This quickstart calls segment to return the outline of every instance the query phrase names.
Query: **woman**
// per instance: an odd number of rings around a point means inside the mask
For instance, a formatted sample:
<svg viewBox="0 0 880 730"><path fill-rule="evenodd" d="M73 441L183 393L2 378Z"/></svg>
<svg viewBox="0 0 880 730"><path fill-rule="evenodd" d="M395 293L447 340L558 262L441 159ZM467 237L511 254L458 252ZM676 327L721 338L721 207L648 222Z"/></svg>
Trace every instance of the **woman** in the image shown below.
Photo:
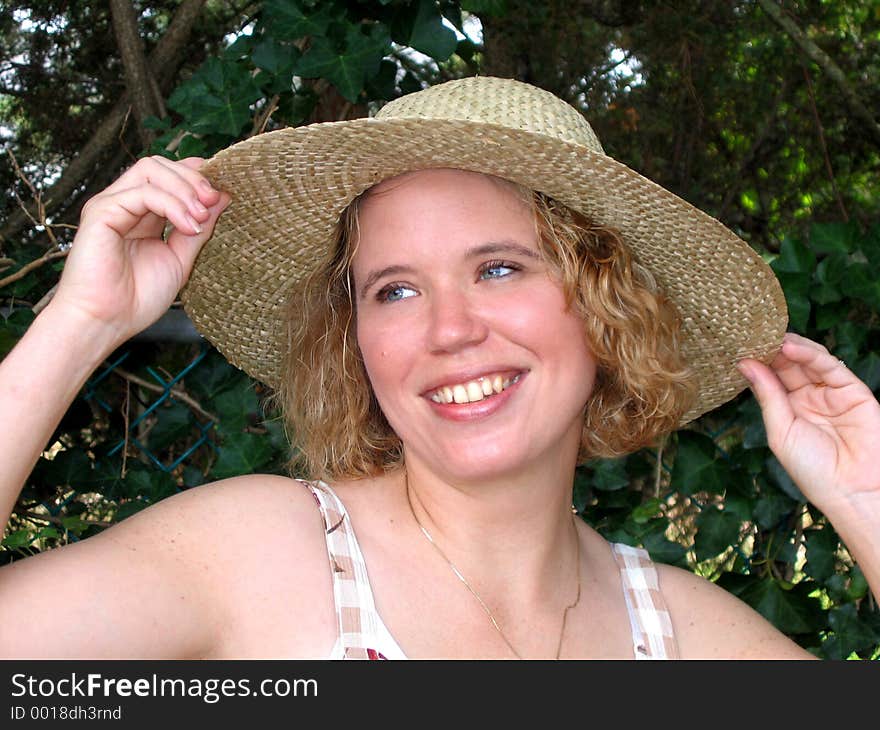
<svg viewBox="0 0 880 730"><path fill-rule="evenodd" d="M93 368L114 348L162 314L193 270L183 297L194 321L233 363L278 388L289 407L291 431L316 482L252 475L184 491L87 540L0 569L0 632L0 652L7 656L644 658L811 656L728 593L683 570L651 564L643 552L609 544L570 512L573 472L580 457L629 451L735 395L748 379L763 408L770 446L802 490L834 523L876 592L880 586L880 477L869 451L880 435L880 406L866 387L820 345L783 332L784 303L772 273L748 247L714 221L605 156L582 117L557 99L522 83L486 78L450 82L391 103L374 119L265 134L221 153L202 170L201 161L142 160L87 205L57 295L0 367L0 417L20 435L0 445L5 514L58 421ZM66 596L63 622L41 598L51 589ZM167 221L174 227L165 243L159 238Z"/></svg>

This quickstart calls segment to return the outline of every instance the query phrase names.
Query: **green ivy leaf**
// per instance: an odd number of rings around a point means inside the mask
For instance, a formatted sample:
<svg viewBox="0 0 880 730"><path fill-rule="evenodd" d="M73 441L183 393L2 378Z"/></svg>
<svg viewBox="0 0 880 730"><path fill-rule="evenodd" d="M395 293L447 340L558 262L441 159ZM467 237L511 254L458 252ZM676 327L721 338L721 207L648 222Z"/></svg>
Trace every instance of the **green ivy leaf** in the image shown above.
<svg viewBox="0 0 880 730"><path fill-rule="evenodd" d="M846 590L847 598L851 601L855 601L861 599L867 594L869 586L859 565L854 565L850 572L850 580Z"/></svg>
<svg viewBox="0 0 880 730"><path fill-rule="evenodd" d="M766 461L766 470L771 482L781 489L783 493L787 495L796 502L802 503L806 501L799 489L775 456L771 454Z"/></svg>
<svg viewBox="0 0 880 730"><path fill-rule="evenodd" d="M579 467L575 473L572 501L575 508L579 514L584 512L588 505L593 502L594 497L591 478L583 467Z"/></svg>
<svg viewBox="0 0 880 730"><path fill-rule="evenodd" d="M642 534L641 539L642 546L648 551L652 559L663 564L685 567L687 552L685 547L668 539L665 535L666 523L660 520L661 523Z"/></svg>
<svg viewBox="0 0 880 730"><path fill-rule="evenodd" d="M830 329L846 319L850 312L850 308L851 302L847 299L840 302L827 304L816 307L815 325L817 329L821 331Z"/></svg>
<svg viewBox="0 0 880 730"><path fill-rule="evenodd" d="M760 406L755 398L746 398L739 407L740 420L743 430L742 447L747 450L766 448L767 444L766 432Z"/></svg>
<svg viewBox="0 0 880 730"><path fill-rule="evenodd" d="M28 529L22 529L10 533L5 537L0 545L10 549L16 549L29 546L33 541L32 531Z"/></svg>
<svg viewBox="0 0 880 730"><path fill-rule="evenodd" d="M792 328L799 332L806 332L811 309L810 295L811 289L811 275L804 273L792 273L781 271L776 274L783 289L788 307L789 317Z"/></svg>
<svg viewBox="0 0 880 730"><path fill-rule="evenodd" d="M634 522L640 525L648 522L660 514L663 503L659 498L650 498L633 510L630 515Z"/></svg>
<svg viewBox="0 0 880 730"><path fill-rule="evenodd" d="M875 223L860 240L858 246L867 259L872 268L876 271L880 266L880 223Z"/></svg>
<svg viewBox="0 0 880 730"><path fill-rule="evenodd" d="M191 134L187 134L181 140L176 152L178 159L184 159L190 157L204 157L207 153L207 146L204 140Z"/></svg>
<svg viewBox="0 0 880 730"><path fill-rule="evenodd" d="M696 558L699 562L717 556L733 545L737 543L741 526L741 521L737 516L725 511L710 507L703 510L697 517L695 523L698 529L694 542Z"/></svg>
<svg viewBox="0 0 880 730"><path fill-rule="evenodd" d="M401 6L396 14L391 26L391 35L394 40L429 56L439 62L445 61L455 52L458 40L455 32L443 23L443 19L434 0L416 0L410 4Z"/></svg>
<svg viewBox="0 0 880 730"><path fill-rule="evenodd" d="M395 97L396 91L396 85L397 65L393 62L387 59L383 59L380 65L380 69L376 76L369 80L366 85L366 90L370 98L389 100Z"/></svg>
<svg viewBox="0 0 880 730"><path fill-rule="evenodd" d="M836 356L841 358L851 363L856 361L860 353L864 348L867 341L868 331L863 325L849 320L840 323L834 327L833 331L834 339L836 340L835 351Z"/></svg>
<svg viewBox="0 0 880 730"><path fill-rule="evenodd" d="M286 78L286 87L289 87L295 60L301 55L296 47L282 44L272 37L268 37L254 49L251 59L257 67L267 72L272 76L281 76Z"/></svg>
<svg viewBox="0 0 880 730"><path fill-rule="evenodd" d="M771 268L777 273L798 273L811 275L816 265L816 258L813 251L796 238L785 237L780 247L780 253L771 264Z"/></svg>
<svg viewBox="0 0 880 730"><path fill-rule="evenodd" d="M227 388L234 387L239 383L247 380L243 373L235 368L215 350L211 349L205 357L197 366L197 371L192 377L187 379L186 384L187 389L194 397L206 400L211 400L219 393Z"/></svg>
<svg viewBox="0 0 880 730"><path fill-rule="evenodd" d="M168 106L186 118L191 131L199 133L219 133L235 137L251 119L250 105L264 96L246 67L234 62L211 56L187 82L178 87L168 100Z"/></svg>
<svg viewBox="0 0 880 730"><path fill-rule="evenodd" d="M852 369L856 376L864 382L871 390L876 392L880 387L880 357L876 353L872 351L865 357L860 359Z"/></svg>
<svg viewBox="0 0 880 730"><path fill-rule="evenodd" d="M265 437L248 433L228 434L224 439L222 446L218 447L218 457L212 468L211 472L213 479L222 479L256 472L271 460L273 453L271 446Z"/></svg>
<svg viewBox="0 0 880 730"><path fill-rule="evenodd" d="M6 355L23 335L35 318L33 311L29 307L14 309L7 317L0 317L0 360ZM9 271L4 271L5 275Z"/></svg>
<svg viewBox="0 0 880 730"><path fill-rule="evenodd" d="M715 442L709 437L694 431L679 431L677 449L671 475L671 487L685 496L704 491L720 494L724 491L727 469L718 459L718 452Z"/></svg>
<svg viewBox="0 0 880 730"><path fill-rule="evenodd" d="M834 642L827 641L822 645L827 657L834 659L844 659L852 653L874 646L880 639L876 632L864 621L859 616L855 604L848 604L843 606L832 608L828 616L829 626L834 633Z"/></svg>
<svg viewBox="0 0 880 730"><path fill-rule="evenodd" d="M876 269L869 264L861 263L854 263L848 268L846 277L841 286L846 295L863 301L875 309L880 309L880 282L876 275Z"/></svg>
<svg viewBox="0 0 880 730"><path fill-rule="evenodd" d="M834 575L837 561L836 555L839 545L838 537L833 529L826 525L823 529L811 529L805 534L806 554L807 558L804 568L804 572L820 583L825 583Z"/></svg>
<svg viewBox="0 0 880 730"><path fill-rule="evenodd" d="M190 488L204 484L205 478L201 470L191 465L186 465L183 470L183 480L185 488Z"/></svg>
<svg viewBox="0 0 880 730"><path fill-rule="evenodd" d="M390 46L390 40L384 27L378 23L370 27L369 34L365 34L356 26L346 27L344 48L340 50L327 38L315 38L311 47L294 66L296 74L306 78L325 78L331 82L347 100L356 103L367 79L378 74L381 61Z"/></svg>
<svg viewBox="0 0 880 730"><path fill-rule="evenodd" d="M229 45L223 52L223 57L232 60L240 60L250 55L252 51L254 42L254 36L250 35L239 35L232 44Z"/></svg>
<svg viewBox="0 0 880 730"><path fill-rule="evenodd" d="M259 402L252 384L247 381L242 381L237 387L228 389L224 391L214 399L213 404L215 412L220 419L218 429L224 434L244 429L259 410Z"/></svg>
<svg viewBox="0 0 880 730"><path fill-rule="evenodd" d="M79 487L89 482L91 478L92 462L82 449L71 448L58 452L53 459L41 459L39 463L39 470L35 473L37 481L41 483L55 485L64 485Z"/></svg>
<svg viewBox="0 0 880 730"><path fill-rule="evenodd" d="M194 425L194 420L188 407L178 402L173 402L167 407L163 407L156 410L158 420L149 433L148 448L154 452L160 451L176 440L186 436Z"/></svg>
<svg viewBox="0 0 880 730"><path fill-rule="evenodd" d="M748 521L753 519L756 507L756 503L753 497L741 493L737 490L728 489L725 495L724 506L724 510L736 516L742 522Z"/></svg>
<svg viewBox="0 0 880 730"><path fill-rule="evenodd" d="M318 9L311 7L303 7L306 3L301 3L294 0L265 0L263 7L263 24L276 38L288 40L296 40L306 37L320 37L325 35L330 24L337 16L338 12L335 6L329 3L322 3Z"/></svg>
<svg viewBox="0 0 880 730"><path fill-rule="evenodd" d="M858 229L853 223L815 223L810 226L810 246L814 252L829 254L839 253L848 254L853 250L858 233Z"/></svg>
<svg viewBox="0 0 880 730"><path fill-rule="evenodd" d="M754 516L759 526L765 529L770 529L775 526L796 507L796 503L786 495L779 492L773 492L769 494L763 495L757 500L754 510Z"/></svg>
<svg viewBox="0 0 880 730"><path fill-rule="evenodd" d="M75 515L61 517L61 525L63 529L73 533L78 536L90 528L89 523L80 517Z"/></svg>
<svg viewBox="0 0 880 730"><path fill-rule="evenodd" d="M592 476L590 482L594 488L603 491L614 491L622 489L630 485L630 478L626 469L626 459L620 458L618 459L605 459L599 460L591 464L592 470Z"/></svg>
<svg viewBox="0 0 880 730"><path fill-rule="evenodd" d="M781 631L788 634L810 634L824 627L825 620L819 601L809 596L808 592L813 590L813 586L806 584L799 584L787 590L778 582L770 578L751 582L749 586L740 593L740 597L771 622Z"/></svg>
<svg viewBox="0 0 880 730"><path fill-rule="evenodd" d="M813 301L823 305L839 301L842 297L839 285L846 275L848 262L845 254L835 254L827 257L820 262L816 268L815 277L818 286L814 286L811 295Z"/></svg>

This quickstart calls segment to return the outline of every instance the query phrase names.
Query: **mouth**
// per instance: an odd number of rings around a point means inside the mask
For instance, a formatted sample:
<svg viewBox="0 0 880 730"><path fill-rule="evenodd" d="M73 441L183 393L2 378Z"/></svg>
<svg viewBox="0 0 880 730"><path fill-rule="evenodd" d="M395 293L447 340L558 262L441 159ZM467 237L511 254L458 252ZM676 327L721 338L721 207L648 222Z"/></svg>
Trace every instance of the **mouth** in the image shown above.
<svg viewBox="0 0 880 730"><path fill-rule="evenodd" d="M439 404L465 404L478 402L499 394L521 380L522 372L513 376L497 373L479 377L470 381L443 386L433 391L429 396L432 401Z"/></svg>

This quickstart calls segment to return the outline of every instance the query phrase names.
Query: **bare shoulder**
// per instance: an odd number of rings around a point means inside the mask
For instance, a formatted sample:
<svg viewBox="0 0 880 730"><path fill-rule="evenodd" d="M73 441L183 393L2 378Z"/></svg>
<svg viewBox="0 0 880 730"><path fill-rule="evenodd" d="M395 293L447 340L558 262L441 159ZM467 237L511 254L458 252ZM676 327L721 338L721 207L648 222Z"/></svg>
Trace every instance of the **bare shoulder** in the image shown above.
<svg viewBox="0 0 880 730"><path fill-rule="evenodd" d="M0 568L0 641L5 656L178 657L252 654L264 648L252 625L240 619L273 589L276 601L263 601L270 615L280 602L301 591L314 601L316 592L330 589L321 517L307 488L285 477L255 475L226 480L186 490L145 509L96 536ZM63 618L50 597L64 595ZM145 631L143 627L162 627L161 632ZM316 629L306 624L302 634ZM297 616L295 603L289 620Z"/></svg>
<svg viewBox="0 0 880 730"><path fill-rule="evenodd" d="M657 564L660 586L669 610L682 659L805 659L814 657L778 630L755 610L729 592L709 581L686 570L667 565Z"/></svg>

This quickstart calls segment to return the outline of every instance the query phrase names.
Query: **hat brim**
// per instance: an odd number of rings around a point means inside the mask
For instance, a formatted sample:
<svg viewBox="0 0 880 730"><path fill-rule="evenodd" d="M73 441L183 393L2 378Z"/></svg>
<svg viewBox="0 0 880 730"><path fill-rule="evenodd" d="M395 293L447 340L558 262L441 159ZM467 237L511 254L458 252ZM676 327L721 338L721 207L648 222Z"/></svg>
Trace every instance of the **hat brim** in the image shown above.
<svg viewBox="0 0 880 730"><path fill-rule="evenodd" d="M394 118L355 120L284 129L250 138L216 154L202 169L215 186L231 193L232 200L199 256L182 295L184 307L200 332L233 364L269 386L277 386L288 337L282 316L292 291L326 254L340 214L357 195L381 180L413 170L442 167L469 170L502 177L544 193L592 218L598 224L614 227L678 307L683 321L682 350L698 381L698 397L682 420L683 424L729 400L747 386L735 363L748 356L768 363L780 347L787 324L787 308L782 290L771 269L753 249L718 221L607 155L542 134L474 121Z"/></svg>

